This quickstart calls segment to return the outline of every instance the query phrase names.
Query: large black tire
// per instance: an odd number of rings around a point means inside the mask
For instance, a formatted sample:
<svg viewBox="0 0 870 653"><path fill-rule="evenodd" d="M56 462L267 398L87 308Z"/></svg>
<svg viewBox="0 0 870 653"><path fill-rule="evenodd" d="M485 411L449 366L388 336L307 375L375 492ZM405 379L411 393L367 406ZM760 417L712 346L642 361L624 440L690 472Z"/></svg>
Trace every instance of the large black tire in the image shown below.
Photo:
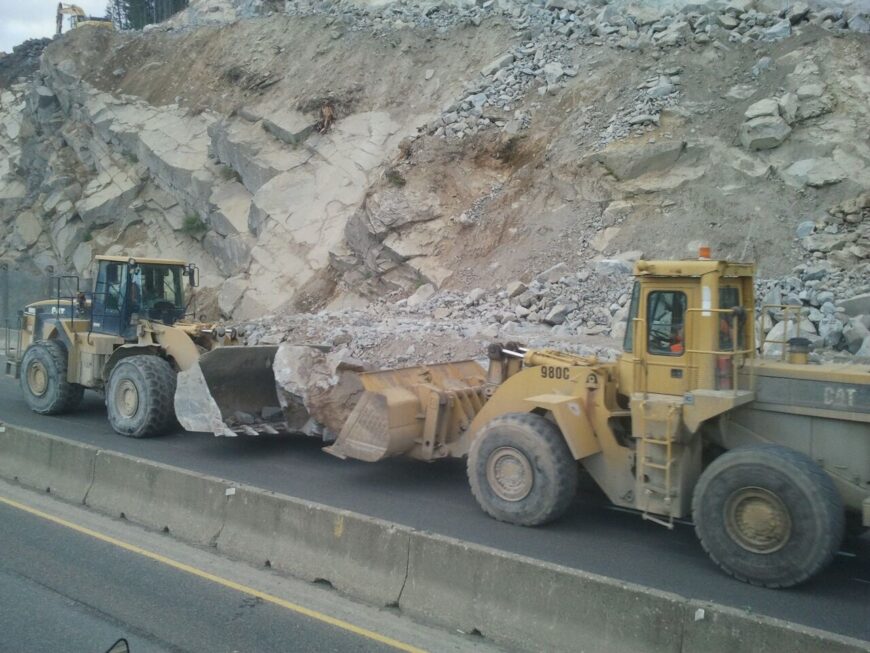
<svg viewBox="0 0 870 653"><path fill-rule="evenodd" d="M752 445L731 450L714 460L701 475L693 494L693 514L697 535L708 554L725 572L742 581L770 588L790 587L806 581L828 565L837 551L843 538L845 514L841 498L831 478L813 461L802 453L777 445Z"/></svg>
<svg viewBox="0 0 870 653"><path fill-rule="evenodd" d="M68 364L68 357L66 349L63 344L55 340L36 341L30 345L23 356L20 375L20 383L27 405L36 413L47 415L61 414L73 410L81 402L85 388L78 384L71 383L67 380Z"/></svg>
<svg viewBox="0 0 870 653"><path fill-rule="evenodd" d="M151 437L164 434L174 423L174 396L176 385L176 373L167 361L155 355L139 355L122 359L112 370L106 389L106 404L109 421L116 432L124 436L138 438Z"/></svg>
<svg viewBox="0 0 870 653"><path fill-rule="evenodd" d="M578 467L558 427L543 417L530 413L512 413L495 418L484 427L472 446L468 458L467 472L472 492L482 509L497 520L528 526L540 525L558 518L567 510L577 493Z"/></svg>

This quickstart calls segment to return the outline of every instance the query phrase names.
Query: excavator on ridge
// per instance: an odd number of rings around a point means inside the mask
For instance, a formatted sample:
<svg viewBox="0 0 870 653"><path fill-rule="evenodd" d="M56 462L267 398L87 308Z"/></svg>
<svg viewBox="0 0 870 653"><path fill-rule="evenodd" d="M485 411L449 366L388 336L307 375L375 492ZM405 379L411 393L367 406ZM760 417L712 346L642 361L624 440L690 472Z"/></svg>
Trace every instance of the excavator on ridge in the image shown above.
<svg viewBox="0 0 870 653"><path fill-rule="evenodd" d="M75 4L63 3L58 3L56 17L56 36L60 36L63 28L63 16L69 16L70 29L74 29L86 25L92 25L111 29L115 28L110 18L106 17L96 17L88 16L82 8Z"/></svg>

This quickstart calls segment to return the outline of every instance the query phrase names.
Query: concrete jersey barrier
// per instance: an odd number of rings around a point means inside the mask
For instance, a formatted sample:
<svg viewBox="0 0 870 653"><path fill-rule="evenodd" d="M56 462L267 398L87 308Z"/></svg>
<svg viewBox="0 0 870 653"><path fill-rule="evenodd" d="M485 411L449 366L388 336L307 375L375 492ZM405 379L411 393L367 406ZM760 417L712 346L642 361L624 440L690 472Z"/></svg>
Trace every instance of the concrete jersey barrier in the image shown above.
<svg viewBox="0 0 870 653"><path fill-rule="evenodd" d="M65 500L83 504L93 479L94 462L99 449L57 437L18 427L0 425L0 476L20 483L25 486L49 492Z"/></svg>
<svg viewBox="0 0 870 653"><path fill-rule="evenodd" d="M227 481L186 471L181 469L100 449L95 458L93 483L86 502L89 507L116 517L123 515L128 520L159 530L165 530L184 540L202 545L212 545L225 522L227 491L234 486Z"/></svg>
<svg viewBox="0 0 870 653"><path fill-rule="evenodd" d="M231 556L244 558L261 565L268 561L270 566L310 581L327 581L338 590L362 600L380 606L396 604L405 581L410 531L395 524L242 485L228 501L225 523L216 544L219 550Z"/></svg>
<svg viewBox="0 0 870 653"><path fill-rule="evenodd" d="M533 650L644 653L847 653L870 652L870 643L722 606L689 600L684 597L430 533L233 482L97 448L8 424L0 429L0 473L2 477L112 515L156 529L166 529L178 537L261 566L265 564L310 581L325 580L349 596L380 606L396 606L405 613L453 629L479 632L497 643Z"/></svg>

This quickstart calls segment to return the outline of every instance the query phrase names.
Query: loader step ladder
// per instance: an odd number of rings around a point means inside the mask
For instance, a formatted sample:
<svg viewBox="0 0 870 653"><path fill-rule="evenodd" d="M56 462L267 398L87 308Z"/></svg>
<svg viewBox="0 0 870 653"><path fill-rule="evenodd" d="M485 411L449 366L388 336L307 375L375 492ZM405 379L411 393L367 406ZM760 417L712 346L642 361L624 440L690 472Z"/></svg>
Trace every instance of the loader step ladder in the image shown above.
<svg viewBox="0 0 870 653"><path fill-rule="evenodd" d="M659 433L651 434L650 423L661 422L652 416L644 420L643 433L640 438L640 454L637 459L637 477L640 483L640 488L645 497L642 501L643 509L642 518L654 522L670 529L674 528L673 502L677 499L678 489L673 486L673 469L677 461L674 444L678 434L680 410L680 404L672 404L668 407L664 422L664 429L656 429ZM667 507L666 516L649 512L649 505L653 499ZM649 478L647 471L656 471L657 482L652 482ZM646 405L644 413L649 412Z"/></svg>

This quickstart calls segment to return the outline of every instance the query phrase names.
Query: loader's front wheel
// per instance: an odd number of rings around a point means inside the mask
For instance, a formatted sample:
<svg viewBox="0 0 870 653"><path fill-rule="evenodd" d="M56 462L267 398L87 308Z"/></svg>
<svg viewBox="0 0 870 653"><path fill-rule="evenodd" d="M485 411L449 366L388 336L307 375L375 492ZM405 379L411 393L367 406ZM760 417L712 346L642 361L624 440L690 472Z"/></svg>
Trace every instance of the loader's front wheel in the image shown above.
<svg viewBox="0 0 870 653"><path fill-rule="evenodd" d="M33 342L27 349L22 360L20 382L25 399L31 409L36 413L48 415L60 414L74 409L82 400L84 389L81 385L68 382L67 378L68 362L67 351L63 344L55 340Z"/></svg>
<svg viewBox="0 0 870 653"><path fill-rule="evenodd" d="M840 496L831 478L812 460L799 452L777 445L758 445L737 448L722 455L712 462L700 477L693 494L693 514L697 535L708 554L724 571L742 581L771 588L789 587L807 580L821 570L832 560L843 538L844 526L844 510Z"/></svg>
<svg viewBox="0 0 870 653"><path fill-rule="evenodd" d="M539 525L557 518L565 512L576 494L578 479L577 465L558 427L543 417L529 413L515 413L497 417L487 424L476 439L469 454L467 471L472 492L482 509L497 520L527 526Z"/></svg>
<svg viewBox="0 0 870 653"><path fill-rule="evenodd" d="M161 435L172 426L174 419L174 396L176 385L176 373L167 361L154 355L139 355L122 359L112 370L106 389L106 402L109 421L116 432L125 436L139 438Z"/></svg>

